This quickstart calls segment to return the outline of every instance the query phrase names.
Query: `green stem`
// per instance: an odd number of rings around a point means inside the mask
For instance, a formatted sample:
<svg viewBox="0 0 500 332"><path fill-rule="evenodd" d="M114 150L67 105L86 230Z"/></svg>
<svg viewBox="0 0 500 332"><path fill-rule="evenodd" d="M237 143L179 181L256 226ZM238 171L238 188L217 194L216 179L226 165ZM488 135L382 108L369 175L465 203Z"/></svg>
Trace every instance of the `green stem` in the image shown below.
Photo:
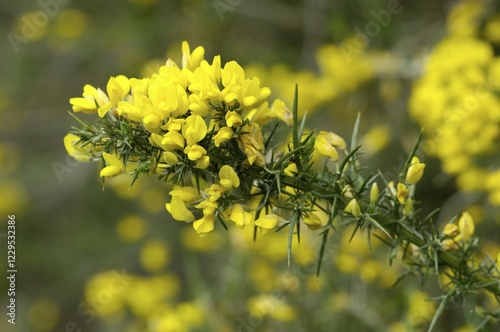
<svg viewBox="0 0 500 332"><path fill-rule="evenodd" d="M487 290L500 298L500 280L487 276L476 270L465 262L456 253L439 250L437 252L439 266L447 266L466 275L471 276ZM417 231L410 226L397 221L389 216L378 214L374 214L369 217L374 219L390 233L400 239L404 239L420 248L427 246L429 237ZM305 179L284 176L280 179L282 184L303 191L313 191L325 199L331 199L332 203L335 197L341 197L341 192L335 192L334 186L332 188L332 183L328 183L328 187L325 188L325 181L317 177L313 183L306 183ZM342 209L345 204L342 200L336 200L337 204L341 205L336 207Z"/></svg>

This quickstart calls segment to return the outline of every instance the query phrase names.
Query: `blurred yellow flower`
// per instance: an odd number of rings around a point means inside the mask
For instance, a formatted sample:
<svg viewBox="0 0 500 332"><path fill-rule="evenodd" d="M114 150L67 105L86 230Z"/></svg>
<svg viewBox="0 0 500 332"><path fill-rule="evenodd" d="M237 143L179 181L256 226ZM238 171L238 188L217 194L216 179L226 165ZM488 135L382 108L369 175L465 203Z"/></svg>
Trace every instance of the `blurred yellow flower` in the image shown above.
<svg viewBox="0 0 500 332"><path fill-rule="evenodd" d="M410 324L415 327L420 326L423 324L430 322L434 315L436 308L435 302L427 300L429 297L428 295L422 292L417 291L411 294L408 300L409 306L407 313Z"/></svg>
<svg viewBox="0 0 500 332"><path fill-rule="evenodd" d="M87 282L85 286L85 304L92 307L95 311L96 315L100 317L106 317L113 316L122 312L125 308L125 298L127 290L132 280L128 280L122 277L119 273L114 270L106 270L92 276Z"/></svg>
<svg viewBox="0 0 500 332"><path fill-rule="evenodd" d="M73 9L65 9L60 12L55 18L54 28L54 32L57 36L68 39L75 39L79 37L84 33L88 26L88 18L84 11Z"/></svg>
<svg viewBox="0 0 500 332"><path fill-rule="evenodd" d="M388 144L390 142L391 136L390 130L386 126L382 125L378 125L370 128L367 133L363 136L361 140L364 152L365 150L367 153L374 154L379 152L383 150Z"/></svg>
<svg viewBox="0 0 500 332"><path fill-rule="evenodd" d="M200 252L212 252L220 248L223 243L224 243L222 238L217 232L213 232L210 236L202 237L198 236L196 232L194 232L189 228L185 228L181 230L181 242L183 247L189 250Z"/></svg>
<svg viewBox="0 0 500 332"><path fill-rule="evenodd" d="M163 274L152 277L142 277L136 276L130 283L125 294L124 299L127 305L136 316L143 318L150 317L155 311L159 307L176 296L179 292L180 288L180 282L177 276L170 274Z"/></svg>
<svg viewBox="0 0 500 332"><path fill-rule="evenodd" d="M54 301L50 299L46 298L40 298L30 305L28 313L28 319L30 324L34 331L44 332L49 331L53 331L60 319L61 313L60 315L61 310L59 305Z"/></svg>
<svg viewBox="0 0 500 332"><path fill-rule="evenodd" d="M291 306L285 303L282 299L272 295L265 294L261 294L253 297L248 300L247 305L249 311L251 315L258 316L269 316L277 320L282 321L290 321L294 319L297 314L295 309Z"/></svg>
<svg viewBox="0 0 500 332"><path fill-rule="evenodd" d="M142 238L143 238L146 232L147 227L144 219L137 215L127 215L118 221L116 228L119 238L123 241L127 243L131 243L136 242Z"/></svg>
<svg viewBox="0 0 500 332"><path fill-rule="evenodd" d="M148 240L143 246L140 251L139 260L141 265L143 269L149 272L154 273L165 269L166 266L169 262L169 252L167 247L165 243L161 241L157 240Z"/></svg>

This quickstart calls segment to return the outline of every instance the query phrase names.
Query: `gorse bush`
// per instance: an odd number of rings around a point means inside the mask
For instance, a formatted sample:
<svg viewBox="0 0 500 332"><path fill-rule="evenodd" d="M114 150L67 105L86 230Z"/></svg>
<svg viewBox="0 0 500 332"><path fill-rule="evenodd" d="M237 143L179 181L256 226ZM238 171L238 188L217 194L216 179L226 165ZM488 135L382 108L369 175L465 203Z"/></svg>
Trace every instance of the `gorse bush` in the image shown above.
<svg viewBox="0 0 500 332"><path fill-rule="evenodd" d="M362 148L358 144L360 116L356 121L349 144L334 132L308 130L306 116L299 117L298 86L292 104L287 106L280 98L270 102L271 89L261 86L259 77L247 77L243 68L235 60L222 64L221 56L215 56L211 62L204 59L204 49L200 46L191 51L187 42L183 42L181 66L170 60L150 77L140 79L118 76L110 78L105 91L90 85L84 86L83 97L69 99L74 112L97 114L100 119L91 123L73 116L79 124L64 139L66 149L71 156L80 161L95 161L101 163L100 176L104 179L120 176L128 177L131 186L146 176L155 176L168 185L169 200L164 205L174 220L190 224L200 236L210 237L217 227L250 229L256 244L272 232L285 233L288 265L292 264L292 254L307 227L307 237L316 237L315 270L321 276L324 257L337 255L328 238L349 228L351 239L366 233L368 243L385 243L389 249L389 265L394 261L403 262L407 269L395 283L410 275L418 275L423 283L434 275L441 281L442 293L434 298L438 305L424 309L434 314L428 330L433 329L448 305L470 294L489 292L497 301L500 297L498 259L478 260L479 239L475 234L475 222L468 212L457 211L457 216L439 230L433 223L434 212L423 216L419 213L415 187L424 175L426 165L420 159L419 147L421 140L419 136L403 167L391 178L363 165L359 157ZM479 327L498 326L500 311L488 308L481 309L478 302ZM279 309L268 311L277 317L292 319L294 310L284 305ZM261 303L273 302L274 294L252 298L249 304L250 311ZM425 319L414 318L421 324L431 319L424 312Z"/></svg>

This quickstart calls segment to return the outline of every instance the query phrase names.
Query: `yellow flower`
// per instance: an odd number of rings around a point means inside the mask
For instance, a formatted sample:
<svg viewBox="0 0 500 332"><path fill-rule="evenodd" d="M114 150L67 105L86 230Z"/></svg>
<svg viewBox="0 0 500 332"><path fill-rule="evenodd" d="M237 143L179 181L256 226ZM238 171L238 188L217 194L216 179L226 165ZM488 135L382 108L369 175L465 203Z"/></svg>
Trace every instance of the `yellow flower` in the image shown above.
<svg viewBox="0 0 500 332"><path fill-rule="evenodd" d="M413 157L411 163L411 164L406 175L406 181L410 183L410 184L414 184L416 183L422 178L425 167L425 163L420 163L420 161L418 157Z"/></svg>
<svg viewBox="0 0 500 332"><path fill-rule="evenodd" d="M73 112L80 112L88 114L92 114L97 112L97 108L109 102L109 99L105 93L101 89L97 89L89 84L85 84L83 92L83 98L81 97L70 98L69 102L72 106Z"/></svg>
<svg viewBox="0 0 500 332"><path fill-rule="evenodd" d="M458 227L460 231L461 239L461 240L465 241L469 241L469 240L472 236L474 234L475 228L474 222L471 216L468 212L463 212L463 213L458 222Z"/></svg>
<svg viewBox="0 0 500 332"><path fill-rule="evenodd" d="M193 223L193 228L197 231L200 236L204 236L214 230L215 215L204 215L201 219L197 220Z"/></svg>
<svg viewBox="0 0 500 332"><path fill-rule="evenodd" d="M240 183L240 181L238 176L232 167L228 165L223 165L225 166L222 166L219 172L220 183L224 191L225 190L229 190L233 188L239 187Z"/></svg>
<svg viewBox="0 0 500 332"><path fill-rule="evenodd" d="M239 148L246 153L248 163L251 165L255 164L262 167L265 163L265 159L263 154L264 148L262 133L259 125L255 123L250 124L252 125L246 125L241 128L241 130L249 134L245 134L239 135Z"/></svg>
<svg viewBox="0 0 500 332"><path fill-rule="evenodd" d="M178 163L179 161L179 160L176 154L172 152L168 151L164 151L162 155L164 161L169 165L174 165Z"/></svg>
<svg viewBox="0 0 500 332"><path fill-rule="evenodd" d="M436 306L435 302L428 300L429 296L422 292L415 292L410 296L409 300L409 306L407 314L411 325L414 326L418 326L425 323L430 321L433 317L436 310Z"/></svg>
<svg viewBox="0 0 500 332"><path fill-rule="evenodd" d="M293 121L293 117L291 111L288 109L283 101L279 99L275 99L272 105L271 109L275 116L286 124L290 126L292 125Z"/></svg>
<svg viewBox="0 0 500 332"><path fill-rule="evenodd" d="M170 117L165 125L161 126L161 129L167 131L181 131L183 125L185 124L186 120L187 119L179 119L171 117Z"/></svg>
<svg viewBox="0 0 500 332"><path fill-rule="evenodd" d="M203 156L197 160L196 167L197 168L201 169L205 169L209 166L210 162L210 157L206 155Z"/></svg>
<svg viewBox="0 0 500 332"><path fill-rule="evenodd" d="M213 138L215 146L218 147L223 143L228 141L229 140L234 136L234 132L232 128L228 127L222 127Z"/></svg>
<svg viewBox="0 0 500 332"><path fill-rule="evenodd" d="M163 138L161 142L162 145L170 147L170 149L183 149L185 144L185 141L184 137L178 132L172 131L165 134L164 134Z"/></svg>
<svg viewBox="0 0 500 332"><path fill-rule="evenodd" d="M292 177L298 174L298 169L296 164L294 163L290 163L284 170L284 174Z"/></svg>
<svg viewBox="0 0 500 332"><path fill-rule="evenodd" d="M250 298L247 303L248 309L251 315L256 316L269 316L276 320L286 322L292 321L296 318L297 314L296 310L293 307L286 303L280 298L273 295L261 294Z"/></svg>
<svg viewBox="0 0 500 332"><path fill-rule="evenodd" d="M222 84L227 88L233 85L241 85L241 84L245 78L245 73L242 67L235 61L228 61L224 66L222 73Z"/></svg>
<svg viewBox="0 0 500 332"><path fill-rule="evenodd" d="M357 220L361 215L361 210L359 204L355 198L353 198L346 206L344 210L346 212L352 214Z"/></svg>
<svg viewBox="0 0 500 332"><path fill-rule="evenodd" d="M208 194L211 201L216 201L219 199L223 192L223 188L218 184L213 184L205 190L206 194Z"/></svg>
<svg viewBox="0 0 500 332"><path fill-rule="evenodd" d="M406 199L407 199L409 193L406 187L403 183L398 183L397 186L397 194L396 196L400 204L404 204Z"/></svg>
<svg viewBox="0 0 500 332"><path fill-rule="evenodd" d="M184 153L189 157L187 158L193 161L196 161L203 157L207 152L206 151L202 146L196 144L191 146L186 146L185 150L184 148Z"/></svg>
<svg viewBox="0 0 500 332"><path fill-rule="evenodd" d="M165 206L167 210L172 216L175 220L180 221L189 222L194 220L194 216L192 212L187 208L186 203L190 203L199 198L198 192L195 187L187 186L182 187L180 186L174 186L174 189L169 192L172 197L171 202L166 204Z"/></svg>
<svg viewBox="0 0 500 332"><path fill-rule="evenodd" d="M86 283L84 292L86 301L89 305L93 306L97 315L100 317L110 317L122 313L125 308L125 298L127 291L131 284L133 276L126 276L123 278L120 273L114 270L106 270L92 276ZM94 301L104 293L110 294L109 295L106 302ZM120 290L122 291L116 291L116 289Z"/></svg>
<svg viewBox="0 0 500 332"><path fill-rule="evenodd" d="M101 170L100 175L102 177L112 177L125 173L126 170L124 165L122 161L116 156L105 152L104 151L102 155L105 161L108 166L105 167Z"/></svg>
<svg viewBox="0 0 500 332"><path fill-rule="evenodd" d="M340 149L345 149L346 145L344 140L339 136L331 132L320 131L318 135L315 140L314 149L321 155L328 157L334 161L338 161L338 153L335 147L342 148Z"/></svg>
<svg viewBox="0 0 500 332"><path fill-rule="evenodd" d="M239 204L236 204L232 207L229 219L235 223L238 227L243 228L249 223L253 220L252 214L248 212L244 211L243 206Z"/></svg>
<svg viewBox="0 0 500 332"><path fill-rule="evenodd" d="M172 197L177 196L181 198L182 200L190 202L197 199L198 197L198 192L196 188L191 186L174 186L173 191L172 189L169 193Z"/></svg>
<svg viewBox="0 0 500 332"><path fill-rule="evenodd" d="M443 231L443 235L447 237L454 237L460 233L458 226L454 224L446 224L444 229Z"/></svg>
<svg viewBox="0 0 500 332"><path fill-rule="evenodd" d="M127 243L131 243L136 242L141 239L145 235L147 227L145 222L140 216L134 215L128 215L123 218L117 223L116 227L116 231L118 235L121 240Z"/></svg>
<svg viewBox="0 0 500 332"><path fill-rule="evenodd" d="M240 115L235 111L228 111L225 116L226 124L229 127L235 127L235 128L241 125L243 121Z"/></svg>
<svg viewBox="0 0 500 332"><path fill-rule="evenodd" d="M107 85L107 91L110 101L110 106L115 107L119 101L120 101L129 93L131 86L128 78L123 75L118 76L110 78ZM103 117L107 110L103 110L99 109L99 116Z"/></svg>
<svg viewBox="0 0 500 332"><path fill-rule="evenodd" d="M161 132L160 128L162 124L159 116L155 114L147 114L142 120L144 126L150 133L154 133L158 134Z"/></svg>
<svg viewBox="0 0 500 332"><path fill-rule="evenodd" d="M90 144L82 148L82 143L78 143L81 138L73 134L67 134L64 138L64 145L66 150L69 155L78 161L83 162L88 162L93 161L95 157L92 152Z"/></svg>
<svg viewBox="0 0 500 332"><path fill-rule="evenodd" d="M107 85L108 101L104 103L99 103L98 114L100 118L104 117L109 110L114 107L129 93L130 89L130 83L128 78L122 75L115 77L110 77ZM107 98L99 98L103 101Z"/></svg>
<svg viewBox="0 0 500 332"><path fill-rule="evenodd" d="M209 199L205 199L207 200L204 200L197 205L196 204L195 208L204 210L203 211L203 214L206 215L214 215L218 205L217 201L213 201Z"/></svg>
<svg viewBox="0 0 500 332"><path fill-rule="evenodd" d="M310 213L308 213L304 216L303 221L309 229L314 230L320 229L322 225L322 221L318 215L316 213L312 212Z"/></svg>
<svg viewBox="0 0 500 332"><path fill-rule="evenodd" d="M183 41L182 44L182 68L188 69L189 70L193 70L199 66L201 62L204 58L204 53L205 51L203 47L199 46L193 50L191 54L189 45L187 41Z"/></svg>
<svg viewBox="0 0 500 332"><path fill-rule="evenodd" d="M166 208L167 210L172 216L175 220L180 221L189 222L194 220L194 216L192 212L187 209L185 202L180 196L173 196L171 202L166 204Z"/></svg>
<svg viewBox="0 0 500 332"><path fill-rule="evenodd" d="M332 132L320 131L318 135L323 137L333 146L337 148L344 149L346 148L346 144L343 138L336 134Z"/></svg>
<svg viewBox="0 0 500 332"><path fill-rule="evenodd" d="M190 115L186 120L185 124L182 127L182 133L185 139L188 146L192 146L199 142L206 136L207 130L207 126L204 120L201 116L197 115Z"/></svg>
<svg viewBox="0 0 500 332"><path fill-rule="evenodd" d="M61 309L59 305L54 301L50 299L46 298L40 298L30 305L28 313L28 320L33 329L40 332L47 331L55 330L57 325L60 320L61 316Z"/></svg>
<svg viewBox="0 0 500 332"><path fill-rule="evenodd" d="M261 231L264 234L275 228L277 226L279 219L280 221L280 216L279 216L275 214L268 214L264 216L257 219L254 223Z"/></svg>
<svg viewBox="0 0 500 332"><path fill-rule="evenodd" d="M169 261L169 253L165 243L157 240L149 240L141 249L139 258L141 266L148 272L157 272L165 268Z"/></svg>

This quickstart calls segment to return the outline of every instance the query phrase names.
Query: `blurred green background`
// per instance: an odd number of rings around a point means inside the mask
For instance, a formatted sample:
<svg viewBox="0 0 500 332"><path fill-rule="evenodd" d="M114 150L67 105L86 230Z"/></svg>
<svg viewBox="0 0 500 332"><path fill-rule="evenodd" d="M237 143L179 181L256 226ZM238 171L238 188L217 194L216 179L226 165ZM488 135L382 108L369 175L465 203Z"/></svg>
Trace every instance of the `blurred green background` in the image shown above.
<svg viewBox="0 0 500 332"><path fill-rule="evenodd" d="M387 10L389 1L328 1L324 0L280 1L221 0L217 1L186 0L182 1L138 0L90 2L42 0L5 2L0 7L0 161L0 224L2 269L6 271L6 223L8 214L16 214L16 262L18 271L16 289L17 323L14 327L5 320L7 279L0 278L2 313L0 331L243 331L332 330L332 326L344 326L345 330L385 331L404 318L413 283L405 284L394 291L401 296L384 305L385 292L366 281L348 274L333 283L337 273L331 260L323 278L327 286L322 296L308 295L309 277L296 277L300 286L288 288L282 292L295 306L296 315L286 311L275 320L242 324L250 309L247 300L261 291L271 292L273 288L256 290L255 283L265 283L283 272L253 277L251 271L260 271L247 250L237 250L243 241L236 235L219 230L201 249L186 249L186 245L198 239L185 234L191 227L171 220L164 208L169 191L152 179L131 190L123 189L121 184L101 186L96 164L80 164L66 156L62 139L75 122L69 115L69 98L80 96L85 83L104 88L110 76L122 74L132 78L147 75L170 56L180 64L180 44L185 39L193 47L204 46L207 60L220 53L224 62L234 59L250 71L263 72L262 85L270 85L275 96L290 100L298 72L319 72L317 51L325 44L339 45L374 20L373 11ZM446 16L455 1L400 1L400 8L360 52L370 61L371 73L350 87L339 86L335 96L309 107L310 127L334 131L348 139L358 111L362 116L362 133L369 133L374 127L382 130L367 137L369 166L392 175L403 161L421 127L409 119L407 108L412 82L422 74L424 57L446 33ZM122 300L101 298L102 308L89 309L89 280L103 271L114 271L138 281L153 294L168 286L174 289L149 306L135 303L154 296L134 284L137 292ZM422 209L428 212L446 201L445 218L470 199L455 195L449 199L456 189L452 178L441 171L439 162L429 158L420 196L433 198ZM200 323L180 324L171 317L170 329L155 327L145 310L158 308L160 301L174 317L200 317ZM334 67L339 78L355 77L358 63L346 61ZM271 69L283 65L291 79L275 89ZM342 312L344 297L358 297L348 313ZM285 258L272 262L273 270L286 271ZM151 276L161 276L163 281L151 286ZM494 218L497 209L490 209L489 216ZM386 251L380 260L386 265Z"/></svg>

